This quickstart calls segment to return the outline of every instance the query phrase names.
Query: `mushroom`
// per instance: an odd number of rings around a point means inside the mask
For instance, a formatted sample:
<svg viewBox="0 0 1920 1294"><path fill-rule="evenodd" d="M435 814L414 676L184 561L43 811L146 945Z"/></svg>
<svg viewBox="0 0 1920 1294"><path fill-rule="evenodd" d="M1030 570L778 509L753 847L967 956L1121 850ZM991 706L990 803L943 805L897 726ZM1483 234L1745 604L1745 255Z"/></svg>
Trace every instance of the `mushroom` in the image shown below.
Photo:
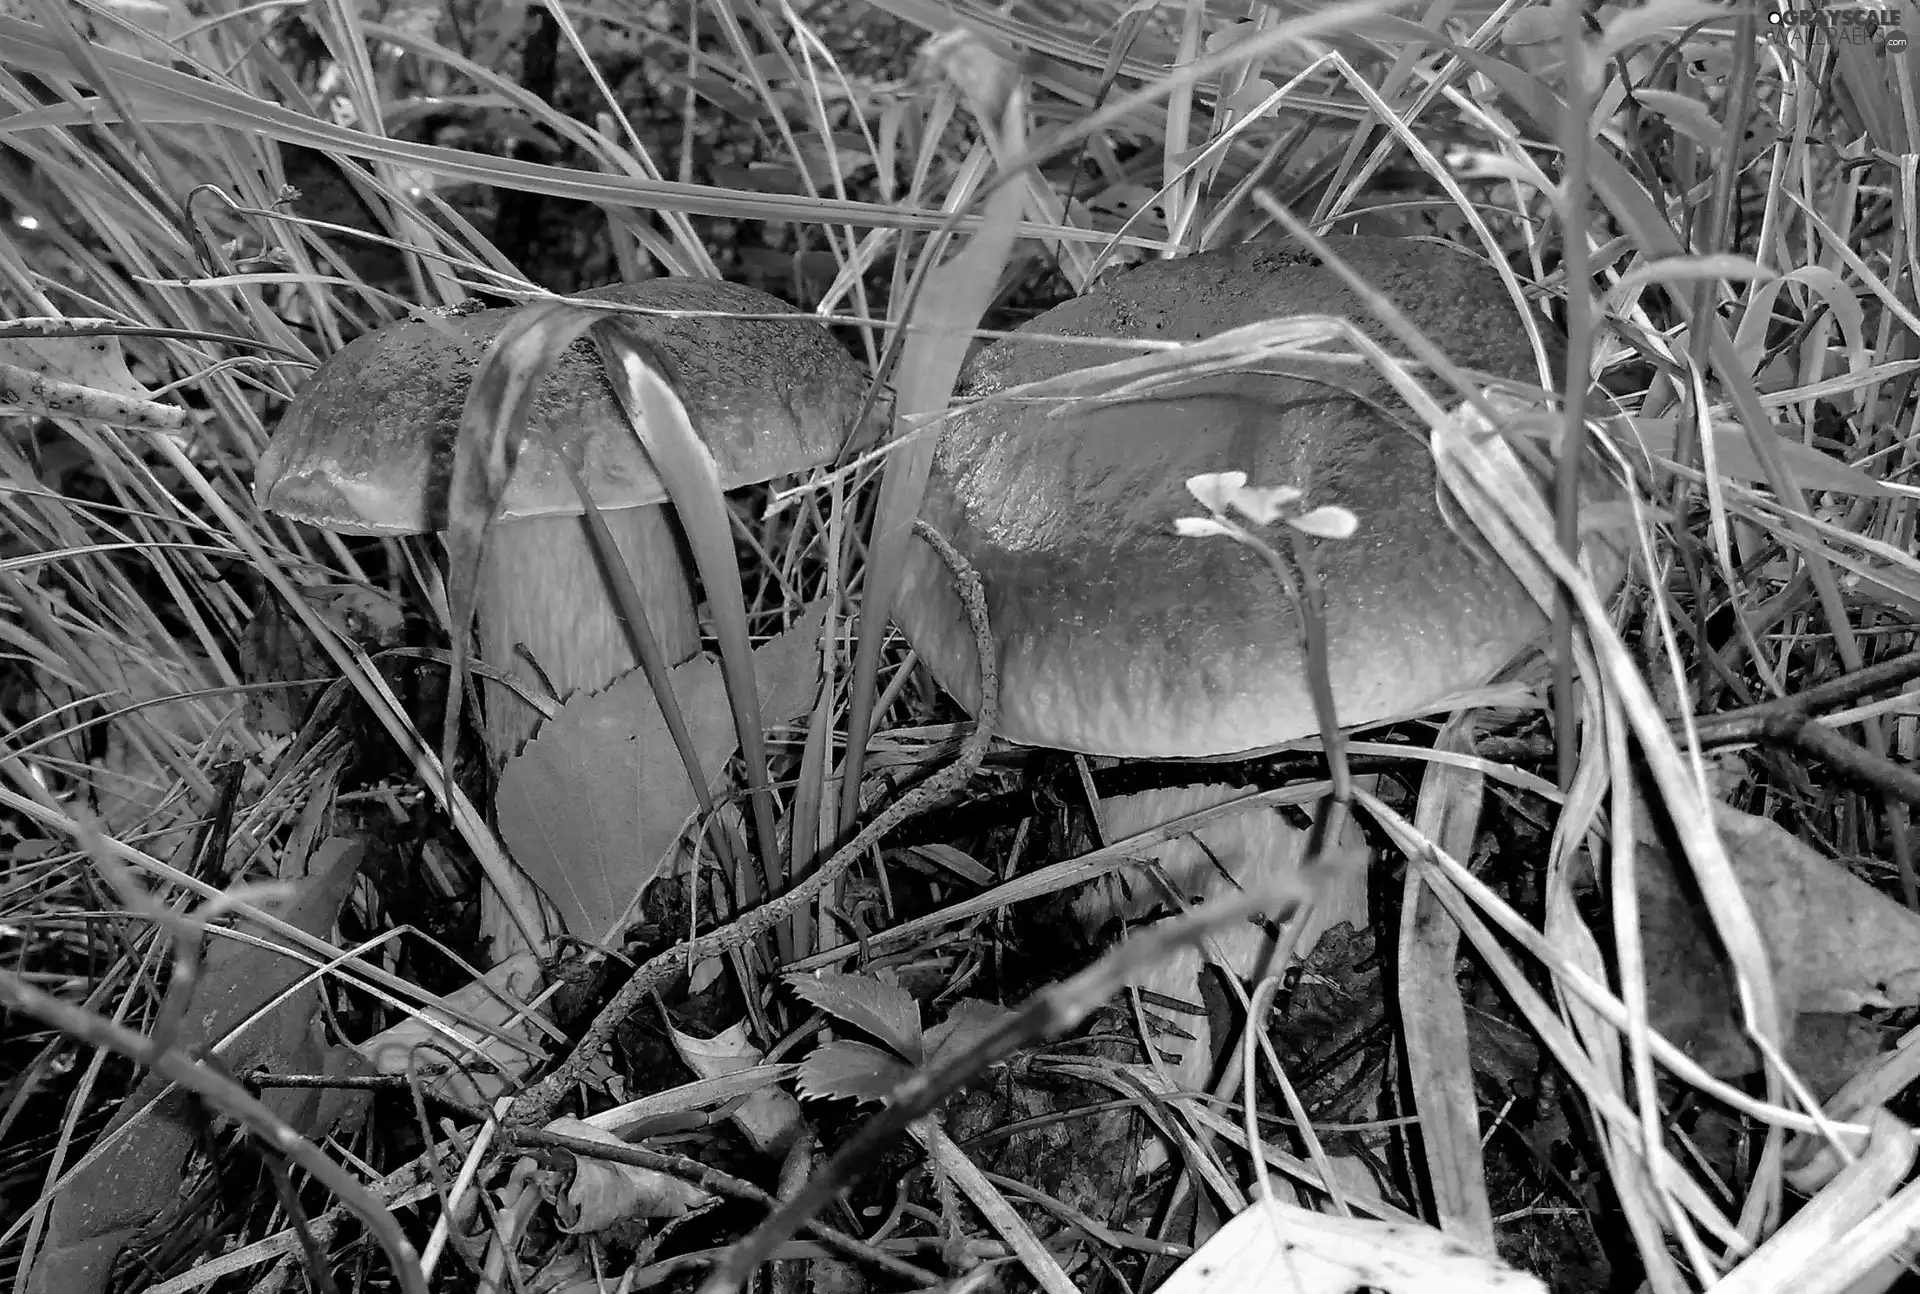
<svg viewBox="0 0 1920 1294"><path fill-rule="evenodd" d="M1008 401L958 412L941 436L921 513L972 562L983 582L997 644L1002 736L1026 744L1131 758L1226 757L1316 732L1298 613L1257 557L1232 541L1178 537L1173 522L1201 511L1183 484L1195 474L1242 470L1254 485L1300 487L1305 508L1337 503L1358 516L1357 534L1315 546L1315 561L1325 596L1332 690L1340 723L1350 728L1408 713L1484 682L1545 631L1545 616L1456 507L1443 512L1425 433L1372 368L1290 360L1287 373L1245 370L1186 378L1141 397L1071 404ZM1393 351L1400 348L1328 267L1294 245L1260 242L1149 264L1045 313L977 355L962 387L978 396L1126 358L1137 351L1043 340L1038 334L1186 342L1286 314L1342 315ZM1533 373L1529 341L1496 274L1454 248L1410 240L1328 237L1329 246L1459 363L1518 381ZM892 616L939 683L970 712L977 703L977 664L962 612L936 557L913 540ZM1088 925L1144 915L1162 897L1150 885L1082 904ZM1221 886L1214 862L1191 850L1173 880L1189 897ZM1298 848L1251 847L1256 831L1223 868L1296 866ZM1204 1080L1208 1058L1201 1045L1179 1067L1187 1085ZM1193 994L1197 965L1167 968L1163 982Z"/></svg>
<svg viewBox="0 0 1920 1294"><path fill-rule="evenodd" d="M582 339L560 357L539 389L523 448L487 541L477 600L479 656L535 694L598 690L639 663L600 566L563 453L576 463L618 546L667 665L679 664L700 650L699 623L664 486L617 402L590 342ZM283 416L257 469L254 494L262 506L325 530L362 535L408 535L444 530L453 447L473 371L513 311L489 308L394 325L360 337L319 367ZM713 455L725 488L756 484L832 460L853 428L867 388L861 368L816 321L766 293L716 280L662 278L584 291L581 298L655 310L721 312L700 316L632 315L640 330L671 365L678 395ZM496 770L532 736L540 713L505 686L485 684L484 738ZM489 886L481 899L483 936L511 938L512 925ZM788 315L790 319L742 319L730 315Z"/></svg>
<svg viewBox="0 0 1920 1294"><path fill-rule="evenodd" d="M549 684L559 697L604 686L639 663L601 572L574 487L558 451L574 457L620 549L668 665L687 660L700 649L699 624L664 486L622 413L590 343L582 340L562 355L538 392L529 433L488 540L477 609L480 658L539 694ZM321 365L283 416L257 469L254 494L262 506L325 530L366 536L419 534L444 529L452 449L472 373L512 310L491 309L393 325L362 336ZM580 298L656 310L725 312L702 317L633 316L674 368L678 394L714 456L727 489L759 483L831 460L852 428L867 386L861 370L825 329L783 302L754 289L709 279L661 278L588 290ZM496 766L517 751L536 727L539 712L502 686L486 687L486 744ZM730 318L740 314L793 316L791 321Z"/></svg>

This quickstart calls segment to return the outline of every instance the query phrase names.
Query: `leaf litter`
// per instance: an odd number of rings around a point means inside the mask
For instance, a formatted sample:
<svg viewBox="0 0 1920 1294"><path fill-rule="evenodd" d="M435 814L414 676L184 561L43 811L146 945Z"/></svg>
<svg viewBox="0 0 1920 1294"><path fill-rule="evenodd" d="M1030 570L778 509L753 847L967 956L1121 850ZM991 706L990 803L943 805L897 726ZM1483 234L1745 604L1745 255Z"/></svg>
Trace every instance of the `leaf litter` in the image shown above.
<svg viewBox="0 0 1920 1294"><path fill-rule="evenodd" d="M576 938L595 941L608 933L646 886L666 872L682 832L697 809L697 799L645 676L637 669L601 691L571 697L503 771L495 804L502 836L520 866L541 886ZM754 663L763 724L785 723L809 711L821 680L817 643L828 613L825 600L810 605L792 626L755 650ZM738 743L719 660L705 653L671 670L672 684L710 788L716 784Z"/></svg>

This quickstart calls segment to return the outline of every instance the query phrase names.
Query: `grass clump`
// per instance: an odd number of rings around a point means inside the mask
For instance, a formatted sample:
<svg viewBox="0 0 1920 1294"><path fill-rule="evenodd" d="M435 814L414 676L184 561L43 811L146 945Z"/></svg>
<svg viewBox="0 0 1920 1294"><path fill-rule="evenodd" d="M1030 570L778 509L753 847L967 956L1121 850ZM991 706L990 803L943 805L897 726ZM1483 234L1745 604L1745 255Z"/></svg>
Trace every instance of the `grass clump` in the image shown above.
<svg viewBox="0 0 1920 1294"><path fill-rule="evenodd" d="M1911 52L1854 17L1702 5L927 5L916 2L232 6L19 1L0 12L0 974L1 1273L19 1289L683 1289L753 1267L838 1288L1150 1289L1249 1205L1274 1209L1301 1247L1360 1233L1434 1275L1451 1259L1405 1238L1429 1223L1562 1289L1886 1289L1909 1257L1911 971L1862 937L1813 968L1780 922L1853 922L1841 900L1756 899L1752 867L1829 896L1834 866L1916 910L1914 349ZM1302 814L1330 791L1319 745L1192 769L1011 747L940 691L888 623L940 419L977 345L1134 262L1298 230L1452 240L1493 264L1530 321L1539 399L1436 398L1404 358L1389 373L1431 447L1449 511L1554 609L1542 663L1466 700L1475 716L1348 734L1332 778L1373 858L1366 915L1270 987L1191 1004L1119 989L1179 941L1158 932L1101 961L1076 888L1250 809ZM802 697L754 740L711 756L718 811L674 821L625 913L514 953L481 937L479 887L508 867L492 767L473 728L460 612L438 538L331 535L267 513L251 488L270 430L315 367L368 330L467 301L504 306L664 272L743 281L817 314L870 373L888 444L712 510L694 548L738 558L739 597L706 595L717 732L752 710L742 661ZM1195 1010L1270 1046L1205 1100L1170 1092L1142 1045L1190 1033ZM1205 351L1141 355L1161 375L1365 349L1352 329L1272 326ZM551 789L564 817L649 812L611 759ZM1111 800L1204 783L1174 822L1109 836ZM1626 554L1618 592L1566 556L1597 532ZM862 1169L834 1156L874 1135L875 1105L896 1133ZM754 908L745 870L787 880L775 909Z"/></svg>

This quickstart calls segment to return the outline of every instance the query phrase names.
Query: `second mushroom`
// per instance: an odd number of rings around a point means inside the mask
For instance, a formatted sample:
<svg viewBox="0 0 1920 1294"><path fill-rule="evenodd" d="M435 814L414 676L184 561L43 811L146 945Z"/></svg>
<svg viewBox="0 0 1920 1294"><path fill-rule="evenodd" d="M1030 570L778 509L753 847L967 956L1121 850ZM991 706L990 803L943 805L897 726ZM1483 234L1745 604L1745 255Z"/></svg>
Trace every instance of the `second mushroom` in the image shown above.
<svg viewBox="0 0 1920 1294"><path fill-rule="evenodd" d="M591 344L582 339L559 358L537 393L527 438L487 542L477 606L479 658L537 696L600 689L639 663L596 553L566 461L575 463L612 532L668 665L697 654L702 638L686 562L663 484L622 412ZM262 506L325 530L346 534L400 536L444 530L453 447L474 369L513 311L450 312L381 329L357 339L321 366L283 416L256 473L255 494ZM757 484L831 460L852 432L866 391L865 374L822 325L777 299L751 288L704 279L663 278L584 291L581 298L668 313L632 314L646 340L668 360L691 421L714 455L726 489ZM485 685L484 736L496 770L533 735L540 713L506 686ZM482 919L490 934L504 933L504 924Z"/></svg>

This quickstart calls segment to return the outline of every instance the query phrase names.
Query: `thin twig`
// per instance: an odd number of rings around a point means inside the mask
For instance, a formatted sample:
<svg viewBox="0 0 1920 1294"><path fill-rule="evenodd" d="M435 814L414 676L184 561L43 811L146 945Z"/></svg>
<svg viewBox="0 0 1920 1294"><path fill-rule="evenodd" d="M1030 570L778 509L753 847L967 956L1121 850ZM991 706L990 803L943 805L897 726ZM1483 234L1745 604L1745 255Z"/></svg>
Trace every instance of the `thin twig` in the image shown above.
<svg viewBox="0 0 1920 1294"><path fill-rule="evenodd" d="M686 1156L669 1154L633 1145L615 1145L546 1130L521 1127L500 1129L495 1144L502 1150L555 1150L663 1173L714 1194L771 1208L778 1206L778 1198L755 1184ZM278 1074L256 1069L243 1077L252 1087L306 1090L419 1091L426 1102L475 1125L491 1117L489 1110L434 1092L405 1075ZM857 1237L815 1219L805 1229L824 1244L857 1261L864 1262L921 1286L936 1284L938 1277Z"/></svg>
<svg viewBox="0 0 1920 1294"><path fill-rule="evenodd" d="M1920 805L1920 774L1910 766L1850 741L1807 715L1778 714L1755 721L1751 739L1789 746L1818 759L1870 789Z"/></svg>
<svg viewBox="0 0 1920 1294"><path fill-rule="evenodd" d="M1751 739L1738 734L1759 731L1763 725L1758 722L1782 715L1812 716L1856 703L1872 694L1897 689L1920 676L1920 652L1913 652L1840 676L1786 697L1698 719L1695 727L1704 746Z"/></svg>
<svg viewBox="0 0 1920 1294"><path fill-rule="evenodd" d="M615 1145L547 1130L513 1128L501 1130L500 1148L559 1150L597 1160L647 1169L666 1174L717 1195L766 1206L770 1210L778 1207L780 1199L752 1183L683 1156L669 1155L632 1145ZM894 1257L877 1246L813 1219L803 1228L827 1246L852 1259L865 1263L922 1287L936 1285L940 1278L922 1268Z"/></svg>

